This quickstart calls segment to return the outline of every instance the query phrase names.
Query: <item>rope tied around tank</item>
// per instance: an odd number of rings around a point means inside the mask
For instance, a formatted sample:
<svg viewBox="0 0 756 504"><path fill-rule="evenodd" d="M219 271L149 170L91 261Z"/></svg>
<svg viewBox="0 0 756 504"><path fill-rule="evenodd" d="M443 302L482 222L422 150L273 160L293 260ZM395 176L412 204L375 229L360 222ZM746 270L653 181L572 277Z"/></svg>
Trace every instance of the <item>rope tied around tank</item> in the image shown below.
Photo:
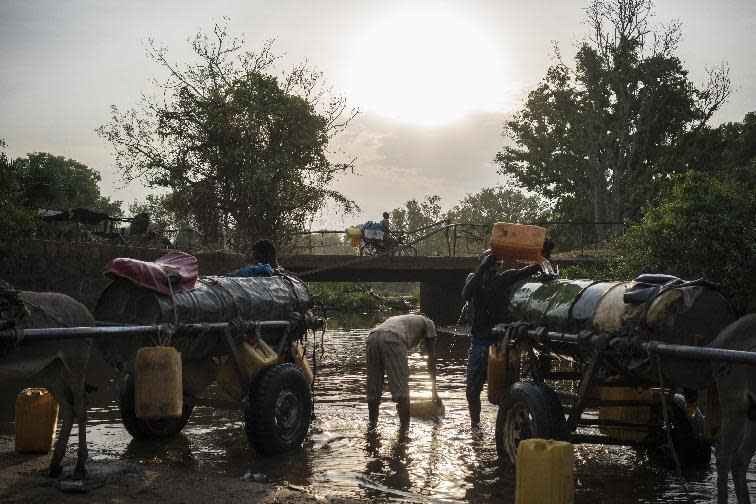
<svg viewBox="0 0 756 504"><path fill-rule="evenodd" d="M174 335L176 331L176 326L170 322L165 324L159 324L156 334L156 340L157 346L170 346Z"/></svg>
<svg viewBox="0 0 756 504"><path fill-rule="evenodd" d="M255 344L261 340L261 323L258 321L251 321L245 320L239 317L237 317L229 322L225 330L231 337L235 345L238 345L245 341L249 341L251 344Z"/></svg>

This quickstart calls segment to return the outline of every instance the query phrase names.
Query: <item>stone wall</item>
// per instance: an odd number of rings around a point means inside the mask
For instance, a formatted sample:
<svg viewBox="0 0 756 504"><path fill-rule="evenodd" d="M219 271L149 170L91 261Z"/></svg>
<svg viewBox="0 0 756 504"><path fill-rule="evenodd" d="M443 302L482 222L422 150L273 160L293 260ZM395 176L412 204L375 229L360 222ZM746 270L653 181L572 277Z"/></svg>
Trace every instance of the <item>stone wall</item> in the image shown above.
<svg viewBox="0 0 756 504"><path fill-rule="evenodd" d="M100 244L26 239L18 242L9 250L4 250L0 256L0 279L10 282L17 289L37 291L48 291L64 293L83 303L91 310L108 282L102 275L105 265L111 260L118 257L127 257L149 261L157 259L169 251L162 249L150 249ZM220 253L205 253L196 255L201 275L215 275L227 273L245 264L244 255Z"/></svg>

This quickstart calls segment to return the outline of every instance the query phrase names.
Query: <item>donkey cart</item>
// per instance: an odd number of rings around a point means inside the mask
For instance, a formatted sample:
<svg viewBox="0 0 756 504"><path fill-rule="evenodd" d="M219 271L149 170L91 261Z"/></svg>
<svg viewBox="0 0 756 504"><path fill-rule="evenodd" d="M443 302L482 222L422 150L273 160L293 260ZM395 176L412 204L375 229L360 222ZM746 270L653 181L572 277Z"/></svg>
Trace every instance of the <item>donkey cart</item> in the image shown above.
<svg viewBox="0 0 756 504"><path fill-rule="evenodd" d="M726 373L716 373L731 365L756 366L756 353L718 344L720 331L736 319L728 302L707 282L684 282L670 277L646 275L632 283L550 279L522 282L514 286L507 307L507 323L497 325L493 331L500 341L491 348L489 363L489 400L498 405L496 444L499 457L515 462L520 441L534 437L586 443L642 446L679 466L709 466L712 444L719 434L720 414L715 381L721 390ZM706 417L697 406L698 390L706 390L706 398L701 397Z"/></svg>
<svg viewBox="0 0 756 504"><path fill-rule="evenodd" d="M102 293L93 313L97 325L93 327L48 327L0 331L0 339L19 339L32 345L35 341L85 339L93 341L107 362L123 374L119 397L119 407L124 428L136 439L158 439L177 435L189 421L194 405L240 409L244 412L245 428L250 444L261 454L275 454L289 452L300 446L308 431L312 413L312 388L314 377L305 353L304 340L308 332L324 327L324 321L313 308L313 302L304 284L295 278L282 275L269 277L200 277L192 290L175 290L168 296L143 287L123 278L114 280ZM139 351L148 348L168 349L177 356L179 392L177 414L141 416L137 399L140 367ZM228 398L206 397L201 394L216 381Z"/></svg>

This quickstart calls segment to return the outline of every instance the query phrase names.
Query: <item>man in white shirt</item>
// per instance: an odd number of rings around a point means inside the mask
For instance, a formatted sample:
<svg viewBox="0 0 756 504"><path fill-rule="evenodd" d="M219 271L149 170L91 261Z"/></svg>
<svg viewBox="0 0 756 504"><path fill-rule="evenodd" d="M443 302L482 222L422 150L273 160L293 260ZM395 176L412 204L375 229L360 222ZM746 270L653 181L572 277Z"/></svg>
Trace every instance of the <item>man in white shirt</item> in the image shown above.
<svg viewBox="0 0 756 504"><path fill-rule="evenodd" d="M373 329L367 339L367 399L371 426L377 423L384 378L384 373L388 376L389 388L392 395L392 400L396 403L402 429L409 427L410 411L408 352L424 340L427 351L428 368L433 384L434 395L435 397L436 364L435 347L436 333L434 323L425 316L408 314L391 317Z"/></svg>

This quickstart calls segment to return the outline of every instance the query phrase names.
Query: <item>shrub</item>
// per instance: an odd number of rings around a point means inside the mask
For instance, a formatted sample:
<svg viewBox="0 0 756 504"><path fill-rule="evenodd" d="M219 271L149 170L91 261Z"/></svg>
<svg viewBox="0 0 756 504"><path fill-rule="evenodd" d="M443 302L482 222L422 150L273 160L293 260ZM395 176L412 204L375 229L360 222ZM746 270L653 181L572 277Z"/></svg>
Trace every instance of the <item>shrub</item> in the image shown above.
<svg viewBox="0 0 756 504"><path fill-rule="evenodd" d="M648 209L642 221L631 227L614 244L617 256L613 264L613 272L617 278L632 278L638 274L654 272L672 274L688 279L702 278L721 283L723 292L732 302L739 313L756 311L756 193L756 181L753 176L755 165L732 171L722 179L701 172L689 172L678 176L674 181L670 193L662 199L657 207Z"/></svg>

